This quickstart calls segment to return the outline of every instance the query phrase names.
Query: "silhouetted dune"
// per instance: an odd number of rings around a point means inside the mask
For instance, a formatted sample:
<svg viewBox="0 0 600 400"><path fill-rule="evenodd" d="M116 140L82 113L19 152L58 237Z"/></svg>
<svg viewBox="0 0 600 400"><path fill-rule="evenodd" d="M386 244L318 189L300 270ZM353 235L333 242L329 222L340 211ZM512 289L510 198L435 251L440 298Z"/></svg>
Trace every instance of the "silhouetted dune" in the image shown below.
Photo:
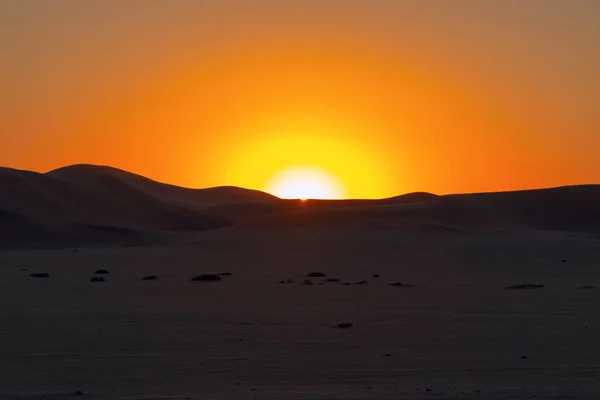
<svg viewBox="0 0 600 400"><path fill-rule="evenodd" d="M596 234L600 232L600 207L596 207L600 200L600 185L586 185L524 191L438 196L426 194L417 196L414 201L393 203L388 199L346 204L342 207L333 207L331 202L329 207L311 205L312 201L308 201L306 205L286 212L270 214L251 221L240 223L240 227L268 228L289 227L326 227L406 229L430 232L467 233L481 230L492 231L509 231L532 230L574 232Z"/></svg>
<svg viewBox="0 0 600 400"><path fill-rule="evenodd" d="M113 168L83 165L62 168L45 174L0 167L0 246L22 243L69 242L77 241L90 242L101 242L109 238L119 239L123 236L143 235L149 232L186 232L220 228L227 226L232 223L200 212L205 207L243 202L276 201L275 197L261 192L232 187L224 187L195 190L162 184L137 175Z"/></svg>
<svg viewBox="0 0 600 400"><path fill-rule="evenodd" d="M414 193L409 193L381 200L387 203L409 203L425 201L438 197L437 195L431 193L425 192L412 192Z"/></svg>
<svg viewBox="0 0 600 400"><path fill-rule="evenodd" d="M225 186L201 189L191 189L158 182L142 176L112 167L83 164L78 164L55 169L45 174L47 175L78 183L111 186L117 182L136 189L149 195L174 203L178 203L185 206L193 207L231 203L258 202L262 201L277 200L275 196L260 191L230 186Z"/></svg>
<svg viewBox="0 0 600 400"><path fill-rule="evenodd" d="M192 233L231 227L237 229L301 227L359 229L389 229L431 233L470 234L482 231L556 231L600 235L600 185L589 185L509 192L449 195L439 196L429 193L419 192L378 200L283 200L262 192L234 187L221 187L205 189L189 189L161 183L115 168L90 165L75 165L54 170L45 174L0 167L0 246L33 246L97 243L138 245L178 241Z"/></svg>

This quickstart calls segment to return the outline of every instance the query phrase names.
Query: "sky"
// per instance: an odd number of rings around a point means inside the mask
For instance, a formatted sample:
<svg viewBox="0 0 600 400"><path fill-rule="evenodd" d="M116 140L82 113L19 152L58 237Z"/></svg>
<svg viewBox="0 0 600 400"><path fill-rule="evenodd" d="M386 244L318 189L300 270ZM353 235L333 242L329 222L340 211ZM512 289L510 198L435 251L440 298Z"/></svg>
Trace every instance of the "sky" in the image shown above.
<svg viewBox="0 0 600 400"><path fill-rule="evenodd" d="M291 176L293 171L312 171L330 186L337 185L337 197L382 198L417 190L440 194L524 189L600 182L600 111L600 1L594 0L205 0L0 0L0 166L44 172L67 165L81 163L110 165L168 183L195 188L229 185L272 191L280 176Z"/></svg>

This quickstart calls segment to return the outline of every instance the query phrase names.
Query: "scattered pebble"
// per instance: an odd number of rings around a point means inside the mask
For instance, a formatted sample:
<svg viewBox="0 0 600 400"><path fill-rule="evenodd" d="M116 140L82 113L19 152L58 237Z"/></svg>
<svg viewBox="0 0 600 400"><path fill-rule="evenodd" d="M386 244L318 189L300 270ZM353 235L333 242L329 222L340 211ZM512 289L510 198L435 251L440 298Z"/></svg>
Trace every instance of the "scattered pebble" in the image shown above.
<svg viewBox="0 0 600 400"><path fill-rule="evenodd" d="M213 274L202 274L197 276L190 279L192 281L212 282L221 281L222 279L219 275Z"/></svg>
<svg viewBox="0 0 600 400"><path fill-rule="evenodd" d="M104 269L99 269L95 271L95 274L109 274L110 272L108 270Z"/></svg>
<svg viewBox="0 0 600 400"><path fill-rule="evenodd" d="M399 282L393 282L389 284L391 285L389 286L403 287L408 288L413 286L410 284Z"/></svg>
<svg viewBox="0 0 600 400"><path fill-rule="evenodd" d="M306 275L306 277L314 277L312 278L321 277L326 277L327 275L321 272L311 272Z"/></svg>
<svg viewBox="0 0 600 400"><path fill-rule="evenodd" d="M520 290L537 289L544 288L544 284L517 284L506 287L506 289L511 290Z"/></svg>

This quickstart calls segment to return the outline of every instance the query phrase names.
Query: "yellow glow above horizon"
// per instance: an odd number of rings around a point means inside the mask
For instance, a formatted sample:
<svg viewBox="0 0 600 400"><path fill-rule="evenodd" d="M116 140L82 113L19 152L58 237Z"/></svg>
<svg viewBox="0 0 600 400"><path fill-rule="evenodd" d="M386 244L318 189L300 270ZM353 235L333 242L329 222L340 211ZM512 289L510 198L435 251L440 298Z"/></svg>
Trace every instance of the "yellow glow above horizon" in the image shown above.
<svg viewBox="0 0 600 400"><path fill-rule="evenodd" d="M228 185L263 190L274 175L295 166L315 166L339 179L348 198L383 198L413 191L427 191L440 194L537 188L599 181L600 165L594 150L600 147L599 86L600 54L595 49L597 31L591 2L558 2L540 14L538 1L523 2L523 7L506 6L502 0L492 0L435 7L424 1L348 1L338 8L329 2L271 1L257 8L256 2L196 1L141 1L135 6L91 0L66 2L0 2L0 15L7 15L0 40L9 56L0 65L0 110L0 163L5 166L42 172L70 164L83 163L109 165L175 185L198 188Z"/></svg>
<svg viewBox="0 0 600 400"><path fill-rule="evenodd" d="M290 199L341 199L346 196L344 186L337 177L319 168L310 166L296 166L282 170L273 175L264 188L265 191L281 198Z"/></svg>

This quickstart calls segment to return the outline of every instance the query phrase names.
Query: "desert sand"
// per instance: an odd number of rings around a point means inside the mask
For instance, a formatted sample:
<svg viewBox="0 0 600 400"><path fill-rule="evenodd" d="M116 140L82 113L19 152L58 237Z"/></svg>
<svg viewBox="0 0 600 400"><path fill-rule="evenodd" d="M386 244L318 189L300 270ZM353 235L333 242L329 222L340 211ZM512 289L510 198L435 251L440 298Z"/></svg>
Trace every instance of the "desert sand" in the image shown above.
<svg viewBox="0 0 600 400"><path fill-rule="evenodd" d="M271 399L600 399L600 239L600 187L591 185L518 192L441 196L419 193L380 200L302 202L278 199L265 193L230 187L196 190L173 187L108 167L74 166L44 174L6 169L0 169L0 294L0 399ZM190 280L202 274L218 275L219 279ZM306 277L317 271L327 276Z"/></svg>

